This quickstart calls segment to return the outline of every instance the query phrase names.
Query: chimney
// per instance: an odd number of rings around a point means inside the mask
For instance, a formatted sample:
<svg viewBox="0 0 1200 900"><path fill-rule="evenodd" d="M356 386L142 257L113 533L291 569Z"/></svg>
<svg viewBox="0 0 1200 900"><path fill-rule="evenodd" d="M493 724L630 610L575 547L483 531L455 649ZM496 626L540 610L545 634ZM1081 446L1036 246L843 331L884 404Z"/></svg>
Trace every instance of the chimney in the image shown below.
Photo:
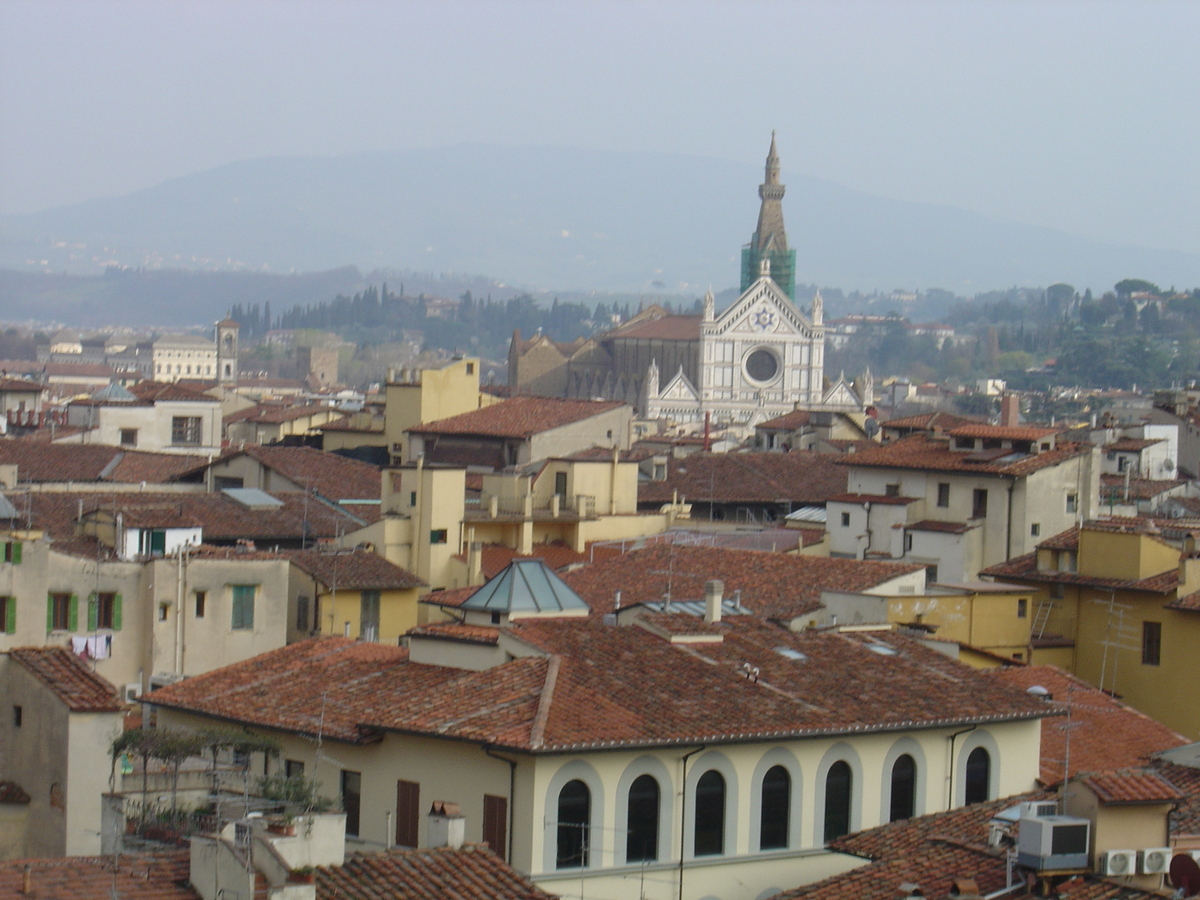
<svg viewBox="0 0 1200 900"><path fill-rule="evenodd" d="M965 878L953 882L950 889L950 897L962 900L982 900L982 896L979 891L977 883L973 879Z"/></svg>
<svg viewBox="0 0 1200 900"><path fill-rule="evenodd" d="M465 842L465 817L457 803L445 801L434 801L429 814L429 844L430 848L445 847L458 850Z"/></svg>
<svg viewBox="0 0 1200 900"><path fill-rule="evenodd" d="M704 619L706 623L713 624L721 622L723 589L723 581L713 579L705 582L705 606Z"/></svg>
<svg viewBox="0 0 1200 900"><path fill-rule="evenodd" d="M22 887L22 893L28 896L33 894L32 867L28 864L23 868Z"/></svg>
<svg viewBox="0 0 1200 900"><path fill-rule="evenodd" d="M1016 427L1019 423L1019 411L1020 405L1019 398L1016 394L1010 393L1005 393L1001 399L1000 425L1006 427Z"/></svg>

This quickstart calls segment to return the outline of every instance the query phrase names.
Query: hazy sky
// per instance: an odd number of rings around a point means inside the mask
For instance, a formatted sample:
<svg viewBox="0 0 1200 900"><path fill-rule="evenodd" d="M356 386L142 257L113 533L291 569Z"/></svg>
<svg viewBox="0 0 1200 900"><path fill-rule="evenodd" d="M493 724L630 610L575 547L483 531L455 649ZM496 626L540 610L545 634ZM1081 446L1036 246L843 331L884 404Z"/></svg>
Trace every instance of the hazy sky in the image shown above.
<svg viewBox="0 0 1200 900"><path fill-rule="evenodd" d="M270 155L321 155L471 142L671 151L761 163L771 129L777 129L785 174L802 172L884 196L946 204L1108 240L1200 252L1200 2L1051 2L621 2L354 2L0 1L0 211L21 212L128 192L223 163Z"/></svg>

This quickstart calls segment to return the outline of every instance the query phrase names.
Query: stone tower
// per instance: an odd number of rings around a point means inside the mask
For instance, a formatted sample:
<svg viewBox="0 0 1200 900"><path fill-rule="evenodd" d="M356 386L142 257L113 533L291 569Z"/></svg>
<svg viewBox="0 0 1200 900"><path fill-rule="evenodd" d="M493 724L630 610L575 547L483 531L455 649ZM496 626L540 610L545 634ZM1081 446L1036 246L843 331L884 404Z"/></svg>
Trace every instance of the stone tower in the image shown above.
<svg viewBox="0 0 1200 900"><path fill-rule="evenodd" d="M795 302L795 251L788 249L781 204L786 188L780 181L780 165L773 131L766 163L764 181L759 188L761 203L757 226L749 244L742 249L741 291L745 292L760 275L762 259L769 259L772 280Z"/></svg>
<svg viewBox="0 0 1200 900"><path fill-rule="evenodd" d="M236 385L238 373L238 345L239 323L228 317L216 324L217 354L217 380L220 385Z"/></svg>

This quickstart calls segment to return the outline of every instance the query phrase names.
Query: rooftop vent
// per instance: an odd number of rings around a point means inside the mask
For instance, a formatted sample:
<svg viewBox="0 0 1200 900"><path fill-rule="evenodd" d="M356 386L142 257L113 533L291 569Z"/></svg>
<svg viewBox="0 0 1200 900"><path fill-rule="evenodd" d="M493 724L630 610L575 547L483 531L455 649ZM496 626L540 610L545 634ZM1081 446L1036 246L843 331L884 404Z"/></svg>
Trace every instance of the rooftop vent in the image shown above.
<svg viewBox="0 0 1200 900"><path fill-rule="evenodd" d="M259 489L253 488L226 488L221 492L247 509L277 509L284 505L282 501Z"/></svg>

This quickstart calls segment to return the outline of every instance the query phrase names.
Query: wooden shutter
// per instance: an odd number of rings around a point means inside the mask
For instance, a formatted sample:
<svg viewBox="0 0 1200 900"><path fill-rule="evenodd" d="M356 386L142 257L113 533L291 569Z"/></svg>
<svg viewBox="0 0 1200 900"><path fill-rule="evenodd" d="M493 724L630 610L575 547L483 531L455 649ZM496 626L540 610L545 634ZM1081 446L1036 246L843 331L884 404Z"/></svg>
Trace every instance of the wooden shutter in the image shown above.
<svg viewBox="0 0 1200 900"><path fill-rule="evenodd" d="M484 801L482 838L501 859L506 858L507 808L507 798L498 796L484 795Z"/></svg>
<svg viewBox="0 0 1200 900"><path fill-rule="evenodd" d="M418 832L420 811L419 790L419 783L397 780L396 832L395 841L397 845L414 848L418 846Z"/></svg>
<svg viewBox="0 0 1200 900"><path fill-rule="evenodd" d="M47 625L46 629L47 633L54 631L54 595L51 593L47 593Z"/></svg>
<svg viewBox="0 0 1200 900"><path fill-rule="evenodd" d="M20 564L22 560L22 542L14 542L12 548L12 564Z"/></svg>
<svg viewBox="0 0 1200 900"><path fill-rule="evenodd" d="M112 614L112 630L117 631L121 629L122 625L122 594L114 594Z"/></svg>
<svg viewBox="0 0 1200 900"><path fill-rule="evenodd" d="M88 631L94 631L97 629L98 619L99 595L93 592L89 595L88 600L87 627Z"/></svg>
<svg viewBox="0 0 1200 900"><path fill-rule="evenodd" d="M78 630L78 596L72 593L69 600L69 613L68 630L74 632Z"/></svg>
<svg viewBox="0 0 1200 900"><path fill-rule="evenodd" d="M16 625L16 596L11 596L6 598L5 609L5 621L4 625L6 633L11 634L15 633Z"/></svg>

